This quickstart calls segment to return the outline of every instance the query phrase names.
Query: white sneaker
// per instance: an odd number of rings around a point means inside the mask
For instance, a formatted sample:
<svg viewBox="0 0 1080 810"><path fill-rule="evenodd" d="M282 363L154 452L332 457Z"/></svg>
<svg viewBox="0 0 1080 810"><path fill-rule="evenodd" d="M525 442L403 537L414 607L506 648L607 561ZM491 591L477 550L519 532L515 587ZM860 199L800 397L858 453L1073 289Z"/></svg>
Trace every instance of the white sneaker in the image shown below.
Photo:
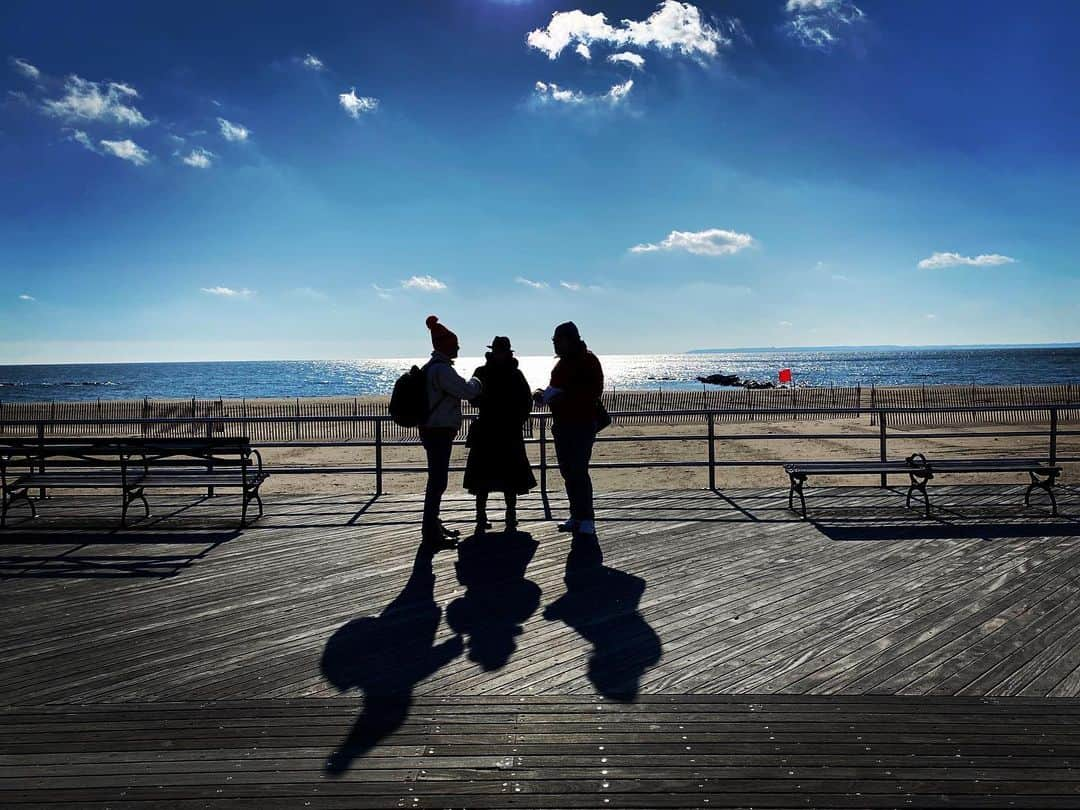
<svg viewBox="0 0 1080 810"><path fill-rule="evenodd" d="M559 532L574 533L578 533L580 522L571 518L559 524L557 528Z"/></svg>
<svg viewBox="0 0 1080 810"><path fill-rule="evenodd" d="M595 525L593 520L583 520L579 522L578 529L578 533L582 535L589 535L593 536L596 534Z"/></svg>

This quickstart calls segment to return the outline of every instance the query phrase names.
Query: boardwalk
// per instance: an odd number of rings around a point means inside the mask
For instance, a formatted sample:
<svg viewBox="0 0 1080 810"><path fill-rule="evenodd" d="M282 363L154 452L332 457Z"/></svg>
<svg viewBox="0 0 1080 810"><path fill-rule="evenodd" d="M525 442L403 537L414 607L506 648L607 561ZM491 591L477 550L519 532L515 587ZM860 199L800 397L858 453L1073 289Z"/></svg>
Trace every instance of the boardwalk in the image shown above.
<svg viewBox="0 0 1080 810"><path fill-rule="evenodd" d="M154 520L115 533L116 499L59 497L42 504L42 518L31 524L18 513L1 552L0 804L104 806L397 807L1080 807L1080 731L1080 492L1061 491L1061 517L1020 507L1022 487L937 486L933 520L903 509L903 491L841 487L815 492L810 523L793 518L780 489L607 494L600 502L601 549L556 534L538 499L525 500L520 533L468 539L457 554L415 555L418 496L274 498L262 523L239 533L235 498L156 497ZM467 526L470 502L452 499L446 517Z"/></svg>

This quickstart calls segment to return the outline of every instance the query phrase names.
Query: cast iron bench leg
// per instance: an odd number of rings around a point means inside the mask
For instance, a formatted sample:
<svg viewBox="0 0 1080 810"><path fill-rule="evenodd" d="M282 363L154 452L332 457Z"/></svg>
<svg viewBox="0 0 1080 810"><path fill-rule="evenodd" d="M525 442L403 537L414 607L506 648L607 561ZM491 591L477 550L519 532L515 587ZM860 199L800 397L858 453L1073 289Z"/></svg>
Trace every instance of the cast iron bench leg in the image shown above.
<svg viewBox="0 0 1080 810"><path fill-rule="evenodd" d="M141 500L144 506L144 519L150 518L151 514L150 508L142 487L131 487L124 490L124 496L122 512L121 525L127 527L127 515L130 505L136 501Z"/></svg>
<svg viewBox="0 0 1080 810"><path fill-rule="evenodd" d="M1050 498L1052 507L1051 515L1057 516L1057 503L1052 488L1057 476L1056 471L1051 471L1047 473L1037 473L1033 471L1028 471L1031 481L1025 493L1025 506L1030 506L1030 496L1034 489L1041 489L1047 493ZM1040 480L1040 475L1045 476L1045 480Z"/></svg>
<svg viewBox="0 0 1080 810"><path fill-rule="evenodd" d="M807 515L803 486L806 479L805 474L793 473L789 473L790 484L789 497L788 501L790 510L795 511L793 501L794 495L798 493L801 503L801 516L805 519Z"/></svg>
<svg viewBox="0 0 1080 810"><path fill-rule="evenodd" d="M3 494L2 505L0 508L0 528L6 527L6 515L13 504L18 501L25 500L30 507L31 511L31 518L36 520L37 516L36 507L33 500L29 495L29 489L25 487L17 489L13 489L10 495L6 490Z"/></svg>
<svg viewBox="0 0 1080 810"><path fill-rule="evenodd" d="M914 472L909 472L910 484L907 493L905 506L910 507L913 492L918 491L923 495L925 507L925 513L927 518L931 517L929 497L928 499L927 484L931 476L925 475L918 475Z"/></svg>

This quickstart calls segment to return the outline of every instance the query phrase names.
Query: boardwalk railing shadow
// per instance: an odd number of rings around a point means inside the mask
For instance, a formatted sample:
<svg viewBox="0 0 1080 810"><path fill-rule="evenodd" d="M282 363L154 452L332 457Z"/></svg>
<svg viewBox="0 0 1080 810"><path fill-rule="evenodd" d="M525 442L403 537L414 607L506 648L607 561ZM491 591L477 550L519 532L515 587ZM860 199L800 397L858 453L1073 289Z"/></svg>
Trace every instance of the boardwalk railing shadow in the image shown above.
<svg viewBox="0 0 1080 810"><path fill-rule="evenodd" d="M825 536L832 540L843 542L854 541L941 540L988 540L1026 539L1042 537L1080 537L1080 522L1034 523L1017 523L983 522L963 524L940 521L935 524L866 524L840 525L814 520L813 525Z"/></svg>
<svg viewBox="0 0 1080 810"><path fill-rule="evenodd" d="M588 678L601 695L622 702L632 702L637 696L644 673L662 659L662 646L659 636L637 610L647 583L639 577L604 565L602 552L596 536L580 536L573 539L566 563L566 593L544 609L544 618L550 621L563 621L594 646L588 662Z"/></svg>
<svg viewBox="0 0 1080 810"><path fill-rule="evenodd" d="M0 578L26 577L33 578L168 578L207 556L222 544L239 536L239 531L214 533L201 532L185 533L116 533L64 535L23 534L7 533L3 536L5 545L68 546L66 550L53 554L13 554L0 556ZM175 546L189 544L200 546L199 550L188 553L167 553L155 554L142 551L143 547L156 545ZM102 546L122 546L123 550L113 553L103 553L96 548Z"/></svg>

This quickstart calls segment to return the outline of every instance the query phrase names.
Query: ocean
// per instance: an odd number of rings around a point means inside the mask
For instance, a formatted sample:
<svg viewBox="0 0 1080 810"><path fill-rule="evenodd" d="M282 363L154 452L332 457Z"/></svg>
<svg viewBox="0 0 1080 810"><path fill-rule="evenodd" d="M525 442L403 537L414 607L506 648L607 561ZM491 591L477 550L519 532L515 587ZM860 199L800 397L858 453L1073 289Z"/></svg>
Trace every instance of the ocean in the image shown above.
<svg viewBox="0 0 1080 810"><path fill-rule="evenodd" d="M736 374L745 379L776 380L779 368L791 368L795 384L807 386L1080 383L1080 348L1050 347L1046 348L848 349L771 349L647 355L601 355L608 389L643 390L702 388L696 377L715 373ZM424 362L422 358L325 361L282 361L28 365L0 366L0 401L64 401L104 399L150 399L356 396L388 394L398 376L412 364ZM520 357L522 370L533 387L544 386L554 358L539 356ZM458 359L458 368L467 373L482 361L476 357Z"/></svg>

